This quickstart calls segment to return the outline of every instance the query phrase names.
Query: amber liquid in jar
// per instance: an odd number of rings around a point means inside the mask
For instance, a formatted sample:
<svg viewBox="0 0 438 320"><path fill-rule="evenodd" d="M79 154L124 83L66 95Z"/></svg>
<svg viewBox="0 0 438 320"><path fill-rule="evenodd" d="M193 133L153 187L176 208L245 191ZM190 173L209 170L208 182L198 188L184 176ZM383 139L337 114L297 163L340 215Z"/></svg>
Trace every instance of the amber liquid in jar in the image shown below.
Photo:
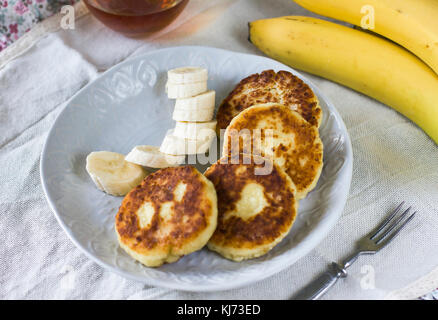
<svg viewBox="0 0 438 320"><path fill-rule="evenodd" d="M168 25L180 14L187 4L189 0L84 0L84 1L90 12L99 20L108 27L116 31L124 34L128 36L142 36L151 34L162 29Z"/></svg>

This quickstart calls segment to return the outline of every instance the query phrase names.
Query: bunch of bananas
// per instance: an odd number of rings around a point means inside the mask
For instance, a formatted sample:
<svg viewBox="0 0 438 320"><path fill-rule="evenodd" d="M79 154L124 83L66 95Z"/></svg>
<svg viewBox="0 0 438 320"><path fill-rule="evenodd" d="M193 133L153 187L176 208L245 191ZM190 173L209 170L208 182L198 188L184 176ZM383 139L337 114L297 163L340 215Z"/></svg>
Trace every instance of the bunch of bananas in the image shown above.
<svg viewBox="0 0 438 320"><path fill-rule="evenodd" d="M360 26L364 21L364 13L372 14L374 19L371 30L383 37L316 18L297 16L290 16L254 21L249 24L249 38L252 43L269 56L291 66L342 84L374 98L390 106L410 119L423 129L434 141L438 144L438 0L295 0L298 4L316 13Z"/></svg>

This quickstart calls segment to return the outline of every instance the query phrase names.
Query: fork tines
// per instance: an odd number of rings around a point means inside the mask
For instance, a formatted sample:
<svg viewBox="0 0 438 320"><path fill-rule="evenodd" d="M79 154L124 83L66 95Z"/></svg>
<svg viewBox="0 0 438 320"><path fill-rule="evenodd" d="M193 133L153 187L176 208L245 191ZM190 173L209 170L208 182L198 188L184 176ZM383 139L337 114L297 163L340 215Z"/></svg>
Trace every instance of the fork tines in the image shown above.
<svg viewBox="0 0 438 320"><path fill-rule="evenodd" d="M380 244L382 245L386 244L394 238L414 217L417 212L412 213L408 218L404 219L412 208L410 207L404 211L404 212L397 216L400 210L405 203L404 200L374 231L370 233L370 239L374 241L376 244Z"/></svg>

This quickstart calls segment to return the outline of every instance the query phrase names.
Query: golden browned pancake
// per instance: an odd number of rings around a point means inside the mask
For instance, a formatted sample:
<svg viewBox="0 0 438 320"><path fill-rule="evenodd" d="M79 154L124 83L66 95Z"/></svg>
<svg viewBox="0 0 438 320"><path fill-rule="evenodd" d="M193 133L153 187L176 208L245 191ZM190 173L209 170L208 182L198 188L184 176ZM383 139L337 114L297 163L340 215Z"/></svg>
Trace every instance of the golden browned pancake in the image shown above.
<svg viewBox="0 0 438 320"><path fill-rule="evenodd" d="M159 170L145 178L142 183L125 196L116 217L115 227L121 247L135 259L148 266L158 266L166 262L174 262L182 256L200 249L205 245L215 230L217 222L217 198L213 184L192 166L182 166L163 169Z"/></svg>
<svg viewBox="0 0 438 320"><path fill-rule="evenodd" d="M271 158L291 177L297 189L297 199L304 198L308 192L314 188L319 178L323 164L323 147L317 127L313 126L297 113L284 106L274 103L256 105L243 111L231 121L225 132L223 154L252 153Z"/></svg>
<svg viewBox="0 0 438 320"><path fill-rule="evenodd" d="M235 158L223 157L205 172L205 176L212 181L216 189L218 198L218 224L215 232L208 243L208 248L229 259L237 261L258 257L268 252L287 235L296 217L298 205L295 194L296 190L290 177L278 166L267 160L257 156L241 154ZM263 171L268 167L270 171Z"/></svg>
<svg viewBox="0 0 438 320"><path fill-rule="evenodd" d="M297 112L312 125L319 127L322 117L322 111L317 98L310 87L297 77L287 71L280 71L276 73L272 70L267 70L258 74L254 74L242 80L224 100L219 107L217 114L217 131L226 128L234 117L242 111L254 105L273 102L282 104Z"/></svg>

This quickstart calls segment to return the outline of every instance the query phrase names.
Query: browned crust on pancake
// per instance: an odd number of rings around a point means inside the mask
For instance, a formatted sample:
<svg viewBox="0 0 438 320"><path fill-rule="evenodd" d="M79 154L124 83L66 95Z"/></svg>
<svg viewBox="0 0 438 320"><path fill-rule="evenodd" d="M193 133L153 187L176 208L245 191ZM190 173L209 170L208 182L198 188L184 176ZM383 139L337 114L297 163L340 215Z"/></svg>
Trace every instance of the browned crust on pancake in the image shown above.
<svg viewBox="0 0 438 320"><path fill-rule="evenodd" d="M297 113L281 105L275 104L268 106L255 106L239 114L228 127L225 135L224 146L225 153L231 154L231 148L233 132L239 132L244 129L248 129L251 133L253 129L261 129L261 135L263 140L265 130L270 129L276 129L280 123L283 130L273 130L274 138L279 135L294 135L294 140L286 145L281 144L273 147L273 151L274 163L280 158L285 158L285 164L283 167L294 183L301 199L308 192L307 189L314 184L319 177L323 162L323 146L319 136L318 129L307 122ZM248 146L246 141L241 135L239 138L239 152L254 152L255 146L252 144ZM255 150L263 156L267 156L266 150ZM308 159L304 166L300 164L299 159ZM262 127L259 126L259 121L267 121L268 123ZM245 150L249 146L252 150Z"/></svg>
<svg viewBox="0 0 438 320"><path fill-rule="evenodd" d="M322 111L318 104L318 100L310 87L299 78L287 71L280 71L276 73L272 70L267 70L257 74L253 74L242 80L224 100L219 107L217 114L217 126L218 130L226 128L234 117L242 111L254 105L259 104L272 102L284 105L299 113L306 121L315 126L319 126L322 116ZM244 92L249 90L251 92Z"/></svg>
<svg viewBox="0 0 438 320"><path fill-rule="evenodd" d="M137 252L142 253L157 249L163 249L180 248L197 237L209 225L212 214L212 208L213 204L205 194L207 185L201 174L193 166L181 166L158 170L144 179L142 183L125 196L116 217L116 229L122 242ZM153 206L155 211L150 224L146 228L141 228L136 212L144 202L150 202ZM169 221L164 222L159 215L160 206L164 203L170 201L174 202L174 213ZM187 185L185 193L180 202L174 200L174 190L181 181ZM161 235L160 230L165 224L168 228L170 223L172 229L169 234Z"/></svg>
<svg viewBox="0 0 438 320"><path fill-rule="evenodd" d="M289 177L274 164L271 174L265 175L256 175L254 171L256 167L263 168L265 164L254 163L244 164L240 160L239 164L233 164L228 157L223 157L206 171L205 176L214 184L218 198L218 222L216 230L209 241L221 247L244 248L250 248L259 247L271 243L289 231L296 216L297 206L294 187ZM259 213L247 219L235 216L228 217L226 214L235 210L235 205L241 196L241 192L245 185L252 182L262 185L268 205ZM239 170L242 166L247 167L245 171Z"/></svg>

